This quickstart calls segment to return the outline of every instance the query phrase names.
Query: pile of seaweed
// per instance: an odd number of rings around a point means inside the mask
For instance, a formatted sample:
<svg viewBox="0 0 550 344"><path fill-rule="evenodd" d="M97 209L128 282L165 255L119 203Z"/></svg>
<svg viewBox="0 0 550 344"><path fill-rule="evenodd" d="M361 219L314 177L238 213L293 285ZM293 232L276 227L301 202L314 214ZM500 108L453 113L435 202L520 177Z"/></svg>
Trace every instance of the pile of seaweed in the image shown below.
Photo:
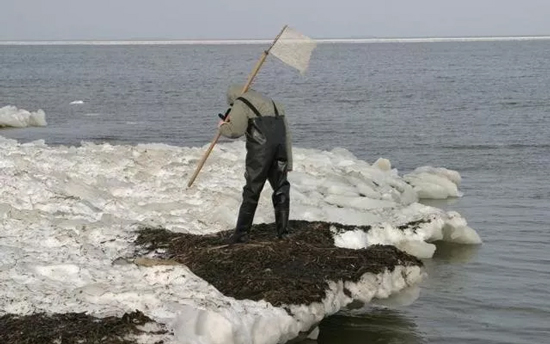
<svg viewBox="0 0 550 344"><path fill-rule="evenodd" d="M114 317L98 318L82 313L50 314L40 313L24 316L9 314L0 317L0 343L11 344L70 344L74 343L89 344L139 344L138 336L145 333L162 335L168 332L163 329L153 332L138 328L153 321L140 312L136 311L131 313L127 313L120 317ZM162 344L164 341L159 341L154 344Z"/></svg>
<svg viewBox="0 0 550 344"><path fill-rule="evenodd" d="M389 245L374 245L367 248L358 250L335 247L331 226L335 226L340 231L360 229L368 231L370 227L347 226L324 222L290 221L291 234L285 239L277 239L275 224L259 224L252 227L250 241L244 244L227 245L227 239L233 231L224 231L209 235L196 235L171 232L161 228L141 228L135 243L145 253L164 252L162 257L185 265L195 274L208 282L225 295L236 299L265 300L276 306L296 304L308 304L321 301L326 297L327 281L347 281L356 282L366 273L380 274L387 270L392 272L396 266L422 266L422 261ZM416 223L403 228L415 227Z"/></svg>

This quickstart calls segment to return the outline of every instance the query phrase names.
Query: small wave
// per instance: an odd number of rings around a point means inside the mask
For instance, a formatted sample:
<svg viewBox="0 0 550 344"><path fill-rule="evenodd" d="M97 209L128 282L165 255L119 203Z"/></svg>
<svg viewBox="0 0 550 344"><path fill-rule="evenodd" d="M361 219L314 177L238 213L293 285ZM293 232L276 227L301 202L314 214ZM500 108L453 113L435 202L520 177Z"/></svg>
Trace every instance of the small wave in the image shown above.
<svg viewBox="0 0 550 344"><path fill-rule="evenodd" d="M73 101L69 104L73 105L77 105L84 104L84 101L80 100L77 100Z"/></svg>
<svg viewBox="0 0 550 344"><path fill-rule="evenodd" d="M0 128L5 127L21 128L33 126L35 127L42 126L46 126L47 124L44 111L40 109L35 112L30 112L26 110L18 108L14 106L8 105L0 108Z"/></svg>
<svg viewBox="0 0 550 344"><path fill-rule="evenodd" d="M550 143L545 143L541 144L491 144L482 145L484 144L474 145L457 145L441 146L445 149L462 150L486 150L509 149L521 149L544 148L550 148Z"/></svg>
<svg viewBox="0 0 550 344"><path fill-rule="evenodd" d="M335 99L334 102L337 103L357 104L361 103L365 101L364 99Z"/></svg>
<svg viewBox="0 0 550 344"><path fill-rule="evenodd" d="M508 108L538 108L547 107L548 103L547 102L537 101L529 101L525 102L515 101L505 101L500 103L503 107Z"/></svg>

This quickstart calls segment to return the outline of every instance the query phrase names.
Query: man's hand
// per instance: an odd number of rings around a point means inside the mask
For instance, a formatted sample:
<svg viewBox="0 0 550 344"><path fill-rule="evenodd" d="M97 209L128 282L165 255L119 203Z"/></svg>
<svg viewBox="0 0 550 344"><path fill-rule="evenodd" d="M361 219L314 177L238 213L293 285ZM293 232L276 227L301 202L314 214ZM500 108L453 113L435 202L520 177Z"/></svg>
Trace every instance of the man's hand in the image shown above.
<svg viewBox="0 0 550 344"><path fill-rule="evenodd" d="M218 117L222 120L226 120L231 110L231 107L230 107L226 110L225 114L218 114Z"/></svg>
<svg viewBox="0 0 550 344"><path fill-rule="evenodd" d="M226 122L224 120L220 120L218 123L218 128L222 126L220 125L222 125Z"/></svg>

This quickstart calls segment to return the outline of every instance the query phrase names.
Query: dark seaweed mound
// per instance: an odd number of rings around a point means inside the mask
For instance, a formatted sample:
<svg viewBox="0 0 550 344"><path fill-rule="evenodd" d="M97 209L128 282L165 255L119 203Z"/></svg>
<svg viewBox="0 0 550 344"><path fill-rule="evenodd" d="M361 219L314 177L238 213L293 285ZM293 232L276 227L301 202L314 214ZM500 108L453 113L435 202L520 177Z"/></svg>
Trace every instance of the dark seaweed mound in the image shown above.
<svg viewBox="0 0 550 344"><path fill-rule="evenodd" d="M164 256L188 266L193 273L210 283L225 295L238 299L265 300L276 306L287 304L308 304L321 301L326 295L327 281L347 281L356 282L366 273L380 274L386 270L393 271L396 266L422 266L422 262L416 258L399 250L393 246L374 245L364 249L355 250L335 247L330 228L333 224L340 231L351 230L358 227L320 222L290 221L291 234L284 240L276 239L275 224L266 224L254 225L251 232L251 240L245 244L227 245L226 240L232 231L221 232L211 235L197 235L173 233L161 228L142 228L135 243L150 252L160 249L165 251ZM369 227L359 227L367 232Z"/></svg>
<svg viewBox="0 0 550 344"><path fill-rule="evenodd" d="M138 335L145 332L137 327L153 321L137 310L131 313L127 313L120 317L97 318L83 313L49 314L40 313L24 316L10 314L0 317L0 343L5 344L72 344L76 343L87 344L139 344L130 338L131 335ZM162 330L154 334L164 334L168 331ZM161 344L164 342L160 341L155 344Z"/></svg>

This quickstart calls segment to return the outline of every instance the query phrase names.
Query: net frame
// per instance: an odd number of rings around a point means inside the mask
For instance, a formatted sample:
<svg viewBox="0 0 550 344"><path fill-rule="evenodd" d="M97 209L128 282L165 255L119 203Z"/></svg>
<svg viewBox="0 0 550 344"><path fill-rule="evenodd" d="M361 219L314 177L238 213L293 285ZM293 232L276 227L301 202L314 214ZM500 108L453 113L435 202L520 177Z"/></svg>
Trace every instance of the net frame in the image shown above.
<svg viewBox="0 0 550 344"><path fill-rule="evenodd" d="M302 34L287 25L275 43L270 50L270 54L274 56L284 63L298 70L303 75L307 71L313 50L316 48L317 44L314 40Z"/></svg>

